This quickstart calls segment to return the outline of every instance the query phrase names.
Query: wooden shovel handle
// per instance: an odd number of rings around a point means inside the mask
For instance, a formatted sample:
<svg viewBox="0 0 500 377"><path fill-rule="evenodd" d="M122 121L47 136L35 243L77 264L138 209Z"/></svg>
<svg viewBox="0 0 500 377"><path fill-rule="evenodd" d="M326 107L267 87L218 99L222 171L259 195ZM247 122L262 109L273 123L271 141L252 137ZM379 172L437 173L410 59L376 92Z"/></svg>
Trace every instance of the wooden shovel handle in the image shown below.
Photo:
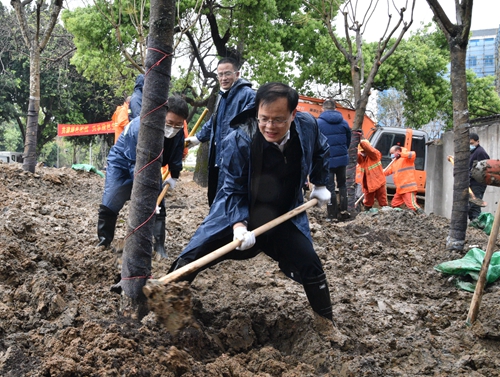
<svg viewBox="0 0 500 377"><path fill-rule="evenodd" d="M499 201L492 228L490 233L486 251L476 286L466 322L466 326L471 326L475 321L477 316L481 301L484 288L486 284L486 279L490 261L495 247L499 231L500 223L500 201Z"/></svg>
<svg viewBox="0 0 500 377"><path fill-rule="evenodd" d="M188 135L188 137L194 136L202 121L208 112L208 110L206 107L198 119L195 125ZM185 147L187 147L187 143L185 143Z"/></svg>
<svg viewBox="0 0 500 377"><path fill-rule="evenodd" d="M167 284L191 273L197 270L240 246L241 242L240 240L235 240L222 247L176 270L171 273L160 278L155 282L163 284ZM253 231L256 237L262 234L280 224L294 217L309 208L317 204L317 199L312 199L302 205L257 228Z"/></svg>

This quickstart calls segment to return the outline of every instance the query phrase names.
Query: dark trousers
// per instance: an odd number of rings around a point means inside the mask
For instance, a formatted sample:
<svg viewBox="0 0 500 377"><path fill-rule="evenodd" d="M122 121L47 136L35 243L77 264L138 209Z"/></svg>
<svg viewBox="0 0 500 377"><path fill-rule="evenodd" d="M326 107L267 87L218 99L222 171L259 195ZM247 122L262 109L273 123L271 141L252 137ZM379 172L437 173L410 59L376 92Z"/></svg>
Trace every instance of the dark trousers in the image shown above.
<svg viewBox="0 0 500 377"><path fill-rule="evenodd" d="M225 255L194 273L193 276L188 276L186 280L193 280L197 273L204 269L208 268L224 260L231 259L239 260L253 258L262 251L277 262L280 268L287 276L300 283L305 279L315 277L323 274L323 268L310 240L301 232L300 232L291 221L287 221L257 237L255 246L247 250L234 250ZM221 247L231 242L233 239L232 231L228 231L226 235L214 241L206 243L182 255L181 258L188 263L200 258Z"/></svg>
<svg viewBox="0 0 500 377"><path fill-rule="evenodd" d="M256 256L261 250L277 262L281 270L290 278L302 284L311 307L315 312L324 317L332 320L332 309L328 283L320 261L310 241L290 220L257 237L256 245L250 249L244 251L234 250L203 268L190 274L182 279L192 282L199 272L227 259L247 259ZM226 229L223 236L219 239L203 245L184 254L175 261L169 272L173 271L231 242L233 238L231 229ZM262 278L257 275L257 279Z"/></svg>
<svg viewBox="0 0 500 377"><path fill-rule="evenodd" d="M347 211L348 203L347 193L346 178L346 166L342 166L338 167L329 169L329 178L327 188L331 193L331 197L329 206L327 207L327 211L328 217L334 219L338 217L338 212L340 209L340 212ZM339 190L339 205L337 205L336 186Z"/></svg>
<svg viewBox="0 0 500 377"><path fill-rule="evenodd" d="M477 205L470 202L469 203L469 207L468 214L469 220L473 220L477 218L481 213L481 207ZM483 199L484 194L486 189L486 186L476 185L471 185L470 187L472 191L477 199Z"/></svg>
<svg viewBox="0 0 500 377"><path fill-rule="evenodd" d="M208 175L208 189L207 191L208 203L210 207L212 205L217 193L221 186L219 182L220 181L219 176L219 167L215 166L209 168Z"/></svg>
<svg viewBox="0 0 500 377"><path fill-rule="evenodd" d="M337 186L340 189L346 188L346 166L339 166L341 167L331 168L329 170L329 182L327 186L327 188L333 195Z"/></svg>

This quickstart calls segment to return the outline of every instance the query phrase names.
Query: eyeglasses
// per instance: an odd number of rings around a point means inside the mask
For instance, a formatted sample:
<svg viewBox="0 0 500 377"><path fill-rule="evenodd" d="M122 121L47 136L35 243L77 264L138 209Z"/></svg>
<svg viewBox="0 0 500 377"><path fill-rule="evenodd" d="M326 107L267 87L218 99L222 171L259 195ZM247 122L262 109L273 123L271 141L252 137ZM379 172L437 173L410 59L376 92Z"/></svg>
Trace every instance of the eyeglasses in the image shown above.
<svg viewBox="0 0 500 377"><path fill-rule="evenodd" d="M263 118L257 118L258 122L260 126L264 126L270 123L274 126L278 127L283 126L287 123L290 117L286 118L288 119L276 119L272 120Z"/></svg>
<svg viewBox="0 0 500 377"><path fill-rule="evenodd" d="M217 77L220 78L225 77L229 77L239 72L237 71L224 71L226 72L218 73L217 72Z"/></svg>
<svg viewBox="0 0 500 377"><path fill-rule="evenodd" d="M174 128L179 129L183 128L185 126L182 124L172 124L166 123L166 126Z"/></svg>

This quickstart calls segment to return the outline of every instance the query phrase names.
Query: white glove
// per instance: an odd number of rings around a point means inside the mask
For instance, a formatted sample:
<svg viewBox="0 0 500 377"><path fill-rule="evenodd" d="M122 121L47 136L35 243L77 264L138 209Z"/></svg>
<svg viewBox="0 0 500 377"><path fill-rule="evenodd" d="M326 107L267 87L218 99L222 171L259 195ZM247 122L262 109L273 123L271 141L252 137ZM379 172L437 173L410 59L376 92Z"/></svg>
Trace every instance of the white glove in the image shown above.
<svg viewBox="0 0 500 377"><path fill-rule="evenodd" d="M178 178L174 178L170 177L165 180L165 184L169 184L170 185L170 189L174 189L176 185L177 179Z"/></svg>
<svg viewBox="0 0 500 377"><path fill-rule="evenodd" d="M310 195L310 199L317 198L318 202L317 206L320 207L325 204L329 204L331 197L331 192L325 187L327 186L315 186L312 190Z"/></svg>
<svg viewBox="0 0 500 377"><path fill-rule="evenodd" d="M192 136L185 139L185 143L188 148L191 148L199 144L200 144L200 140L195 136Z"/></svg>
<svg viewBox="0 0 500 377"><path fill-rule="evenodd" d="M247 230L247 227L243 226L239 227L237 227L233 229L233 240L237 239L241 241L241 245L236 248L238 250L246 250L250 248L254 245L256 241L255 237L254 232L250 231Z"/></svg>

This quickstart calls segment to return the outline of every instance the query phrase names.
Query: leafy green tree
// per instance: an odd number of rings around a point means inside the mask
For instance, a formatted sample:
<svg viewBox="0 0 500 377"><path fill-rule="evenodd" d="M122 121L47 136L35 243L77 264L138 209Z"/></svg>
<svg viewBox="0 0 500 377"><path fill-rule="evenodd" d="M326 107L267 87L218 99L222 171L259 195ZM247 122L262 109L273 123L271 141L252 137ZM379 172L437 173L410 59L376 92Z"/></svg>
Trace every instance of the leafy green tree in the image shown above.
<svg viewBox="0 0 500 377"><path fill-rule="evenodd" d="M86 79L111 86L114 93L121 93L123 97L132 92L137 74L144 73L144 61L146 57L146 39L148 34L149 12L149 1L116 1L96 0L92 6L81 7L74 10L64 10L61 17L67 30L74 36L76 51L72 58L71 62Z"/></svg>
<svg viewBox="0 0 500 377"><path fill-rule="evenodd" d="M38 129L36 143L37 154L41 153L44 146L52 141L57 134L57 123L92 123L110 120L116 105L121 104L124 99L115 97L107 84L92 83L79 74L69 61L75 48L71 36L59 23L54 28L53 36L49 41L40 58L40 90L44 95L40 99L40 109L38 113ZM0 75L0 119L5 127L16 127L23 140L25 140L25 131L26 113L29 105L30 79L30 67L29 58L24 50L22 36L16 18L15 12L0 6L0 57L3 69ZM110 137L97 136L67 138L75 145L87 145L95 138L106 141L110 146L113 141Z"/></svg>
<svg viewBox="0 0 500 377"><path fill-rule="evenodd" d="M500 113L500 98L495 87L495 76L487 76L479 78L472 69L466 71L469 112L471 118L486 116ZM452 118L450 115L450 121Z"/></svg>
<svg viewBox="0 0 500 377"><path fill-rule="evenodd" d="M19 0L11 0L11 4L15 10L18 21L25 46L29 51L30 60L29 61L30 70L29 81L30 85L24 156L23 169L34 173L36 164L36 158L38 127L38 116L40 105L40 72L41 56L42 52L48 44L62 8L62 0L52 0L48 8L43 2L34 2L30 0L23 1Z"/></svg>

